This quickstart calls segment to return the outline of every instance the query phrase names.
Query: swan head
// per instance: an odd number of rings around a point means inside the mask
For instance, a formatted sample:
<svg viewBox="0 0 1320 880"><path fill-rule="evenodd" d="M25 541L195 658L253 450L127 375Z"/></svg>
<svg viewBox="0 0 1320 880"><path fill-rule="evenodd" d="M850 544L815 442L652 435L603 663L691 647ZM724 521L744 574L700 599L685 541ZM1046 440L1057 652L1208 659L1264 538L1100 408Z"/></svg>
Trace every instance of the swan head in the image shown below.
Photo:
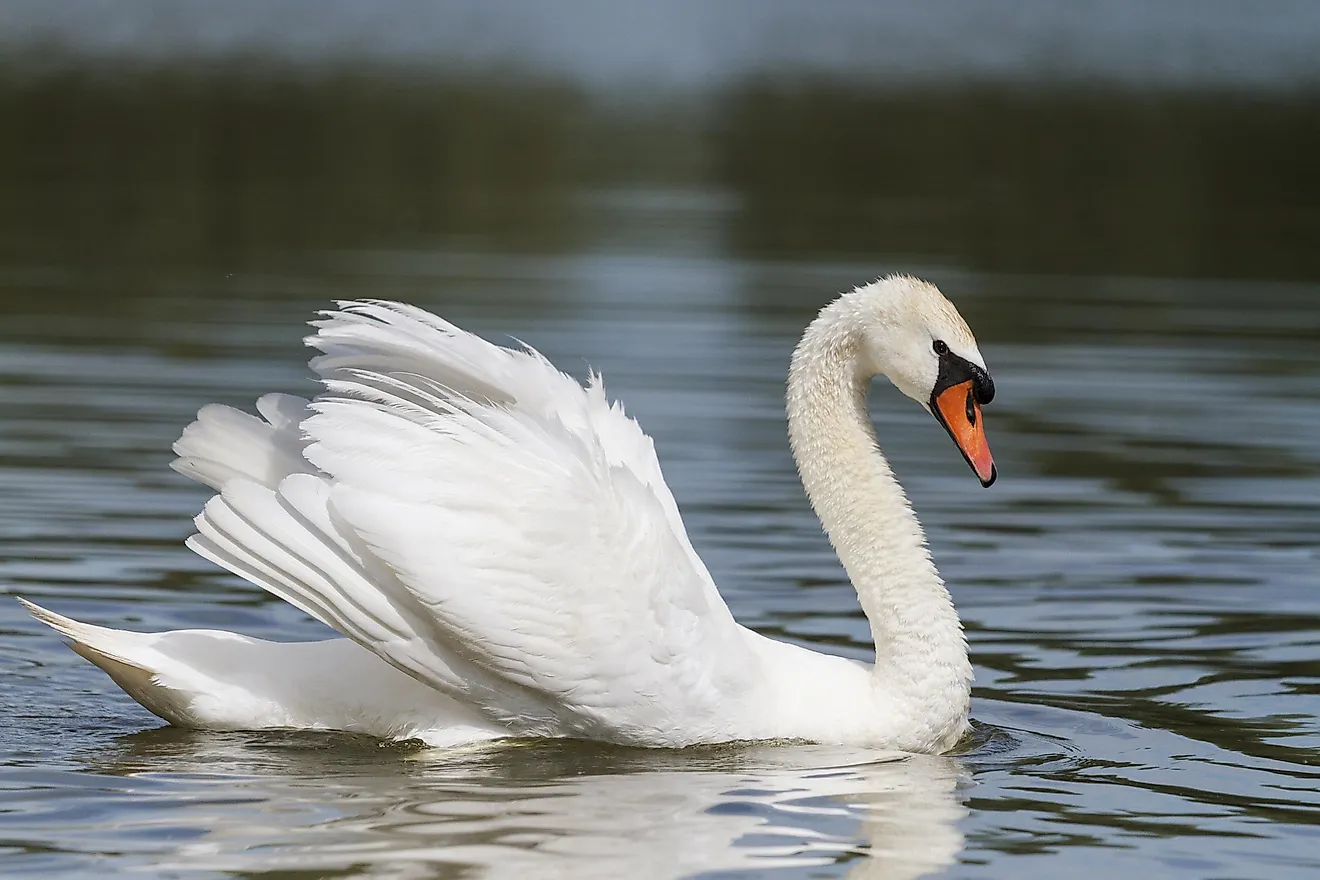
<svg viewBox="0 0 1320 880"><path fill-rule="evenodd" d="M985 434L980 408L993 400L995 387L969 328L954 306L933 284L908 276L894 275L857 289L843 298L854 299L856 326L860 331L859 367L869 376L884 375L903 393L919 403L944 427L983 486L989 487L998 476Z"/></svg>

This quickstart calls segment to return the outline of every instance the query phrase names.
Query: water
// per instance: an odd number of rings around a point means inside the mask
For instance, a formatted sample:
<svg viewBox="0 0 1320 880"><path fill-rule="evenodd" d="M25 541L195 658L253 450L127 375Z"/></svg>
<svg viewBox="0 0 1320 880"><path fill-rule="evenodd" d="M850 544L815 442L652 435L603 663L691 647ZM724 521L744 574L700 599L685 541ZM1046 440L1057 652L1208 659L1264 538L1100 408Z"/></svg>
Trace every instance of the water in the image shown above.
<svg viewBox="0 0 1320 880"><path fill-rule="evenodd" d="M983 491L932 419L886 386L871 401L880 440L911 496L966 624L976 670L975 731L956 756L911 758L841 749L773 746L658 753L573 743L529 743L444 754L335 734L186 732L164 727L8 601L0 601L0 856L7 877L137 870L150 876L443 876L1110 877L1312 877L1320 868L1320 446L1320 277L1314 252L1315 177L1298 173L1309 98L1224 108L1223 132L1247 119L1254 142L1187 144L1170 135L1211 98L1023 97L1010 129L972 151L995 159L989 173L955 150L871 170L844 137L830 147L764 134L785 111L831 121L822 94L748 101L713 126L699 109L674 128L635 119L600 128L617 146L668 131L667 150L597 169L567 148L583 119L569 95L561 107L497 89L446 90L466 148L407 168L375 159L412 104L392 104L305 169L285 147L304 136L260 128L295 111L325 122L328 102L194 84L125 88L102 141L80 140L97 106L76 78L33 100L26 84L0 90L11 111L30 110L27 140L6 140L0 233L0 586L83 620L136 629L217 627L280 640L321 637L320 625L191 555L181 545L206 492L169 471L169 445L203 402L245 405L267 390L309 393L300 324L334 298L373 296L414 301L490 338L519 337L579 377L593 366L652 434L691 535L738 619L760 631L849 656L867 657L868 627L796 483L784 433L782 381L796 335L831 293L892 269L918 272L943 286L975 329L999 390L985 417L1001 480ZM1009 161L1042 119L1036 107L1070 107L1104 131L1147 132L1131 168L1105 179L1151 182L1117 193L1095 183L1094 170ZM221 119L243 133L235 152L181 147L191 126ZM920 137L929 146L967 120L955 95ZM157 135L175 146L132 152L135 120L162 119ZM883 94L871 106L920 108L920 102Z"/></svg>

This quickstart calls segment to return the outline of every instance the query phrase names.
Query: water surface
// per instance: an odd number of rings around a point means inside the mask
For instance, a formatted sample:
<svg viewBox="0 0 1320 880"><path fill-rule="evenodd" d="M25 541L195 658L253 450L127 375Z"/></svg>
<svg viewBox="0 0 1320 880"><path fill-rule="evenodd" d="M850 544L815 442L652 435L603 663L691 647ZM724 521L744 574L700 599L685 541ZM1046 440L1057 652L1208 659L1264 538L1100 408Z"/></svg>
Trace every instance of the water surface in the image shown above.
<svg viewBox="0 0 1320 880"><path fill-rule="evenodd" d="M666 753L540 742L440 754L328 733L195 733L165 728L8 601L0 602L0 852L7 877L135 870L148 876L637 877L760 875L791 877L1312 877L1320 868L1320 445L1320 321L1311 97L1225 103L1219 95L1000 94L1007 112L974 118L984 93L864 93L831 86L792 91L754 82L699 108L606 120L559 86L445 85L223 81L162 74L109 83L95 76L0 82L10 126L0 149L0 587L86 621L138 629L218 627L274 639L321 638L321 627L182 548L206 491L169 471L170 444L202 403L245 405L271 389L309 394L301 323L334 299L369 296L409 300L494 339L522 338L579 378L592 366L652 434L692 538L737 617L760 632L865 659L869 629L795 479L784 433L782 382L796 334L833 293L892 269L919 273L942 285L975 329L1000 391L985 417L1001 480L983 491L930 416L886 386L872 395L878 436L918 510L965 622L976 671L975 732L956 756L917 758L817 747L762 746ZM916 141L872 149L894 113L907 113ZM1052 134L1067 135L1069 161L1048 161Z"/></svg>
<svg viewBox="0 0 1320 880"><path fill-rule="evenodd" d="M337 870L405 876L429 866L488 875L659 876L775 867L793 876L910 876L945 867L955 876L1107 875L1150 860L1186 876L1304 876L1316 869L1320 618L1314 532L1320 497L1316 325L1308 286L997 277L931 269L976 326L1001 392L986 414L1002 480L983 492L928 416L887 388L873 395L878 432L922 517L967 625L977 672L976 735L960 756L922 760L789 747L658 755L561 743L446 756L333 735L190 733L165 729L10 604L0 605L6 675L0 781L7 790L3 836L11 870ZM245 402L271 387L306 392L298 323L332 295L398 296L433 307L479 331L528 339L575 374L595 366L653 434L690 531L738 617L761 631L864 658L868 628L798 489L784 439L781 396L786 357L812 305L857 275L857 266L606 253L524 258L376 253L335 259L335 275L197 276L173 295L120 292L111 308L70 315L63 300L81 276L7 277L11 298L0 350L3 578L8 588L83 619L136 628L217 626L275 639L317 637L319 626L181 548L205 492L168 472L168 444L201 401Z"/></svg>

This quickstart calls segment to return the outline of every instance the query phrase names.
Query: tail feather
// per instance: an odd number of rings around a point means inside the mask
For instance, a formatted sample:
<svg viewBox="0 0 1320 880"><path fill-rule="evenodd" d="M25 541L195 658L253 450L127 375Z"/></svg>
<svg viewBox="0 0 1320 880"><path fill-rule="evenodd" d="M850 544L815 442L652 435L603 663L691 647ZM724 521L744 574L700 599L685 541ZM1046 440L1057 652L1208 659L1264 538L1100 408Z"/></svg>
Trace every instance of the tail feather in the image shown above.
<svg viewBox="0 0 1320 880"><path fill-rule="evenodd" d="M154 714L178 726L196 726L196 719L191 710L191 698L185 693L161 684L151 661L153 635L117 630L80 622L56 613L20 597L18 601L34 618L69 639L71 649L104 671L130 696Z"/></svg>
<svg viewBox="0 0 1320 880"><path fill-rule="evenodd" d="M469 707L463 706L402 673L346 638L311 642L271 642L219 631L185 630L157 633L134 633L81 623L19 598L32 616L68 638L72 649L102 669L135 700L160 718L180 726L211 729L265 729L272 728L339 729L392 739L419 738L437 747L509 734Z"/></svg>
<svg viewBox="0 0 1320 880"><path fill-rule="evenodd" d="M119 631L80 622L49 610L18 596L17 601L37 620L77 643L85 645L118 662L132 664L131 657L140 646L133 642L143 638L140 634Z"/></svg>

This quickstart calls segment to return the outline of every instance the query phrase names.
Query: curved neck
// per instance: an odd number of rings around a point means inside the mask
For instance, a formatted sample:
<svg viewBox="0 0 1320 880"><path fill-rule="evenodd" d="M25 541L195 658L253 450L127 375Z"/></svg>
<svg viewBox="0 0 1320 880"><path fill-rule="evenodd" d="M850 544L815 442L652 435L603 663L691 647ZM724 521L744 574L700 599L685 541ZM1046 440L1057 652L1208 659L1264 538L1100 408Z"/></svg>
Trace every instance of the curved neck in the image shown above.
<svg viewBox="0 0 1320 880"><path fill-rule="evenodd" d="M909 694L958 693L965 709L971 673L963 630L949 595L926 548L924 533L903 491L879 449L866 408L866 394L871 376L861 367L859 324L844 298L827 307L809 327L793 354L788 384L787 405L790 442L805 491L854 587L870 624L876 652L875 680Z"/></svg>

